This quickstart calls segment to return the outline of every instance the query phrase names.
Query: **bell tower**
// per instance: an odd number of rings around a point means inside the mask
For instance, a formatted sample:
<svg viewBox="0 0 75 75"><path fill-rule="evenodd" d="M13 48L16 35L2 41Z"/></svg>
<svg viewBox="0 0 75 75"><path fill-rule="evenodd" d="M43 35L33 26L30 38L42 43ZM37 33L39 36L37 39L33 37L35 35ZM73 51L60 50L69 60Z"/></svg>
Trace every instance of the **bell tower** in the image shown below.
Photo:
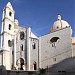
<svg viewBox="0 0 75 75"><path fill-rule="evenodd" d="M12 61L11 63L12 57L12 41L14 33L14 13L15 13L12 6L10 2L8 2L4 8L3 10L2 23L2 28L1 35L2 33L1 42L1 46L3 50L3 56L2 61L2 65L6 67L5 68L8 70L11 70L11 67L12 63L11 65Z"/></svg>

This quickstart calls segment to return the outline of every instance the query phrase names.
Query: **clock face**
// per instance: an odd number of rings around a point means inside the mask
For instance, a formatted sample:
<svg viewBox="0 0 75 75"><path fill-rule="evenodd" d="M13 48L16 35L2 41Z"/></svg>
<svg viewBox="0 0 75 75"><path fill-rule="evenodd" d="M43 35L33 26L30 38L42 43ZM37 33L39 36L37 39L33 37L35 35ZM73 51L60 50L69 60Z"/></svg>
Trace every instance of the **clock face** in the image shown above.
<svg viewBox="0 0 75 75"><path fill-rule="evenodd" d="M20 32L20 39L23 40L25 35L24 36L24 32Z"/></svg>

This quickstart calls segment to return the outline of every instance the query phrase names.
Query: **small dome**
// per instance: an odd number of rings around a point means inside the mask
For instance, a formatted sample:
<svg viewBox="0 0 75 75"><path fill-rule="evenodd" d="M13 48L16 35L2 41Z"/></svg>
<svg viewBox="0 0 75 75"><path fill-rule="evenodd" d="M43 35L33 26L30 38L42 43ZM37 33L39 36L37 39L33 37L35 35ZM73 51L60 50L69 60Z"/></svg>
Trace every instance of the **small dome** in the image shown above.
<svg viewBox="0 0 75 75"><path fill-rule="evenodd" d="M54 31L62 29L70 26L68 22L64 20L61 20L61 16L59 14L57 17L57 22L56 20L51 28L50 27L50 32L54 32Z"/></svg>

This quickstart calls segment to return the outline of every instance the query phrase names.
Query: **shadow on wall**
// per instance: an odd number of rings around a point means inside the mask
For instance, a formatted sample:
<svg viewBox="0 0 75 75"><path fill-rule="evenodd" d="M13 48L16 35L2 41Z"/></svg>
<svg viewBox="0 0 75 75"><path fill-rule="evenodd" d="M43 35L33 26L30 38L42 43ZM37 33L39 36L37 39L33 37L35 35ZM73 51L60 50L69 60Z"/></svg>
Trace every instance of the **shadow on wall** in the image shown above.
<svg viewBox="0 0 75 75"><path fill-rule="evenodd" d="M70 73L75 72L75 57L72 57L70 58L65 59L60 62L55 64L51 67L47 67L46 70L49 72L54 72L52 73L57 72L72 72Z"/></svg>
<svg viewBox="0 0 75 75"><path fill-rule="evenodd" d="M65 59L60 62L55 64L51 67L47 67L45 70L48 72L52 72L50 73L54 72L52 73L61 72L75 72L75 57L73 57ZM0 66L0 70L6 70L6 67L2 65Z"/></svg>
<svg viewBox="0 0 75 75"><path fill-rule="evenodd" d="M6 67L2 65L0 65L0 70L6 70Z"/></svg>

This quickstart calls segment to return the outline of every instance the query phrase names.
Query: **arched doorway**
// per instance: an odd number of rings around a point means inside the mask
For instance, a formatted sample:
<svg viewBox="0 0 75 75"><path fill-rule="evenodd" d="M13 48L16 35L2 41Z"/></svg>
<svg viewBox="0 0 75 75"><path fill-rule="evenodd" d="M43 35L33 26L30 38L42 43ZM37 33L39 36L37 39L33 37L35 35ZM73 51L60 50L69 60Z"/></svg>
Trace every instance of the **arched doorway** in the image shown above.
<svg viewBox="0 0 75 75"><path fill-rule="evenodd" d="M18 70L24 70L24 59L22 58L18 59L17 62Z"/></svg>
<svg viewBox="0 0 75 75"><path fill-rule="evenodd" d="M37 63L35 61L33 64L33 69L36 70L37 70Z"/></svg>
<svg viewBox="0 0 75 75"><path fill-rule="evenodd" d="M21 64L20 70L23 70L24 60L23 58L20 58L20 66Z"/></svg>

